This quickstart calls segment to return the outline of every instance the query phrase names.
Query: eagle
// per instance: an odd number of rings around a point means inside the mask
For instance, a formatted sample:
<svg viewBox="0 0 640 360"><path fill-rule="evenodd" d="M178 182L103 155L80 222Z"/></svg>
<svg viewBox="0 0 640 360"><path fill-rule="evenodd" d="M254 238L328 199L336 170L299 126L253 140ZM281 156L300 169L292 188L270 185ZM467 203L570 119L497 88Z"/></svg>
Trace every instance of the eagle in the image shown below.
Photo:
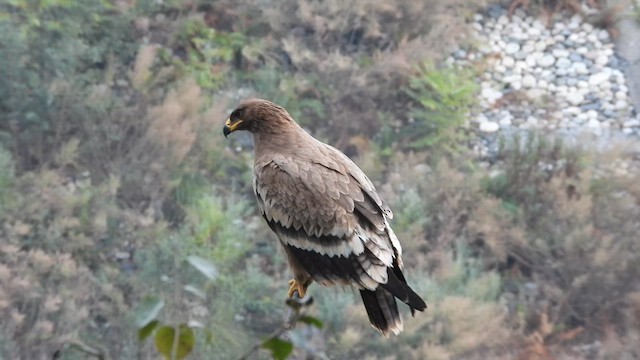
<svg viewBox="0 0 640 360"><path fill-rule="evenodd" d="M234 131L245 130L253 135L255 155L253 171L253 187L261 214L277 237L286 255L293 277L289 282L288 295L304 297L310 284L314 281L325 286L342 285L358 288L372 326L386 337L391 333L398 335L404 328L398 309L396 298L408 305L412 315L427 308L423 299L410 288L403 273L402 248L388 221L393 217L392 211L377 192L373 184L358 166L339 150L314 138L301 127L284 108L267 100L250 99L242 102L230 115L223 128L225 138Z"/></svg>

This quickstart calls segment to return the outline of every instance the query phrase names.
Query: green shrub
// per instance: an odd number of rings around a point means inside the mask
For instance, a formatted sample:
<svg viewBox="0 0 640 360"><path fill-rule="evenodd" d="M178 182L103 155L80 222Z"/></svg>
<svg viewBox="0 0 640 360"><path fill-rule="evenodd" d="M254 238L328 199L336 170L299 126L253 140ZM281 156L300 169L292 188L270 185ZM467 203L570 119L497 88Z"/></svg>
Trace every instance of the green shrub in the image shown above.
<svg viewBox="0 0 640 360"><path fill-rule="evenodd" d="M300 74L294 75L284 72L280 69L266 67L250 73L246 78L256 92L256 96L268 99L286 108L293 118L303 126L312 126L317 127L313 120L322 119L326 114L325 106L322 101L321 95L323 90L319 80L309 76L304 76Z"/></svg>
<svg viewBox="0 0 640 360"><path fill-rule="evenodd" d="M86 2L74 1L35 1L17 0L0 5L0 14L6 14L11 16L0 16L0 75L4 80L0 86L0 114L5 120L0 125L0 140L5 141L8 147L16 149L16 159L19 169L29 169L48 161L51 150L60 146L60 139L68 129L68 125L61 120L69 115L56 90L61 84L70 83L81 88L100 79L108 67L117 65L110 62L110 57L115 53L121 64L133 60L136 43L128 14L117 16L110 15L115 9L107 2L94 0Z"/></svg>
<svg viewBox="0 0 640 360"><path fill-rule="evenodd" d="M435 68L431 65L425 63L418 67L416 74L409 79L409 87L405 90L416 104L409 114L414 121L403 127L400 135L407 140L408 147L421 150L428 150L435 154L450 154L459 152L467 137L464 127L469 112L474 105L477 86L468 70L448 68Z"/></svg>
<svg viewBox="0 0 640 360"><path fill-rule="evenodd" d="M0 216L2 216L3 210L9 206L6 205L10 204L11 189L14 179L14 165L13 160L10 153L4 149L5 148L0 147Z"/></svg>
<svg viewBox="0 0 640 360"><path fill-rule="evenodd" d="M181 77L185 75L194 78L199 86L208 90L218 90L232 74L233 62L239 58L241 49L248 42L243 33L218 31L210 27L200 17L186 18L170 44L171 54L166 48L161 55L167 63L176 67L183 75L177 75Z"/></svg>

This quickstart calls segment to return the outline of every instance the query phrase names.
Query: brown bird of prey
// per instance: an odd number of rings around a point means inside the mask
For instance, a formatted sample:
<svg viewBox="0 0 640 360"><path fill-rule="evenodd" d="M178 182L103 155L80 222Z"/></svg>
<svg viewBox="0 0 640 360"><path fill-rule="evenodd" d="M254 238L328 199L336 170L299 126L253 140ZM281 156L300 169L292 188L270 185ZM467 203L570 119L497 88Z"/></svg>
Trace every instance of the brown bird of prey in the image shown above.
<svg viewBox="0 0 640 360"><path fill-rule="evenodd" d="M388 222L393 213L377 192L372 183L357 165L339 150L314 138L301 128L284 108L266 100L252 99L243 102L232 112L223 129L225 137L237 130L248 130L253 136L255 147L255 160L253 172L253 185L261 213L283 247L294 277L289 283L289 296L293 297L297 290L299 297L304 297L310 284L314 281L326 286L347 285L358 288L372 326L384 335L402 332L403 326L396 302L396 298L408 305L413 313L426 309L426 303L408 286L402 271L403 266L401 245Z"/></svg>

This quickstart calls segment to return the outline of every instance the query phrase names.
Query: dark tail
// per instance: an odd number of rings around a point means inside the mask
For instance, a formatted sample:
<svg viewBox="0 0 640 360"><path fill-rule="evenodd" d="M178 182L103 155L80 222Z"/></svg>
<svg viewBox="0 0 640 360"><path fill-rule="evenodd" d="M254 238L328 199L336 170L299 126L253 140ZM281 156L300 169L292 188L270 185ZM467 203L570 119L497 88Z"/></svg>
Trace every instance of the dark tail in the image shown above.
<svg viewBox="0 0 640 360"><path fill-rule="evenodd" d="M364 289L360 291L362 299L372 326L386 336L390 333L399 334L403 329L403 324L400 316L395 298L397 298L407 304L410 308L413 316L415 314L415 310L422 311L426 309L426 304L407 284L405 279L400 269L396 267L395 269L389 268L388 275L388 282L381 285L374 291Z"/></svg>

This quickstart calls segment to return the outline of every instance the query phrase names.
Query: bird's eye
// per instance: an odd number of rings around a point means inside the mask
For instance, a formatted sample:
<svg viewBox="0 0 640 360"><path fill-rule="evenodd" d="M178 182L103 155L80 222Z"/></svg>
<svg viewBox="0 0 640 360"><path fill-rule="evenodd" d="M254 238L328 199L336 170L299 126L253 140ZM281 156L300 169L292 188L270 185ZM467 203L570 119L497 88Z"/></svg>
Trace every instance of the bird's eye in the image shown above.
<svg viewBox="0 0 640 360"><path fill-rule="evenodd" d="M243 111L242 109L236 109L231 113L230 118L231 121L235 121L239 119L242 119L242 115Z"/></svg>

